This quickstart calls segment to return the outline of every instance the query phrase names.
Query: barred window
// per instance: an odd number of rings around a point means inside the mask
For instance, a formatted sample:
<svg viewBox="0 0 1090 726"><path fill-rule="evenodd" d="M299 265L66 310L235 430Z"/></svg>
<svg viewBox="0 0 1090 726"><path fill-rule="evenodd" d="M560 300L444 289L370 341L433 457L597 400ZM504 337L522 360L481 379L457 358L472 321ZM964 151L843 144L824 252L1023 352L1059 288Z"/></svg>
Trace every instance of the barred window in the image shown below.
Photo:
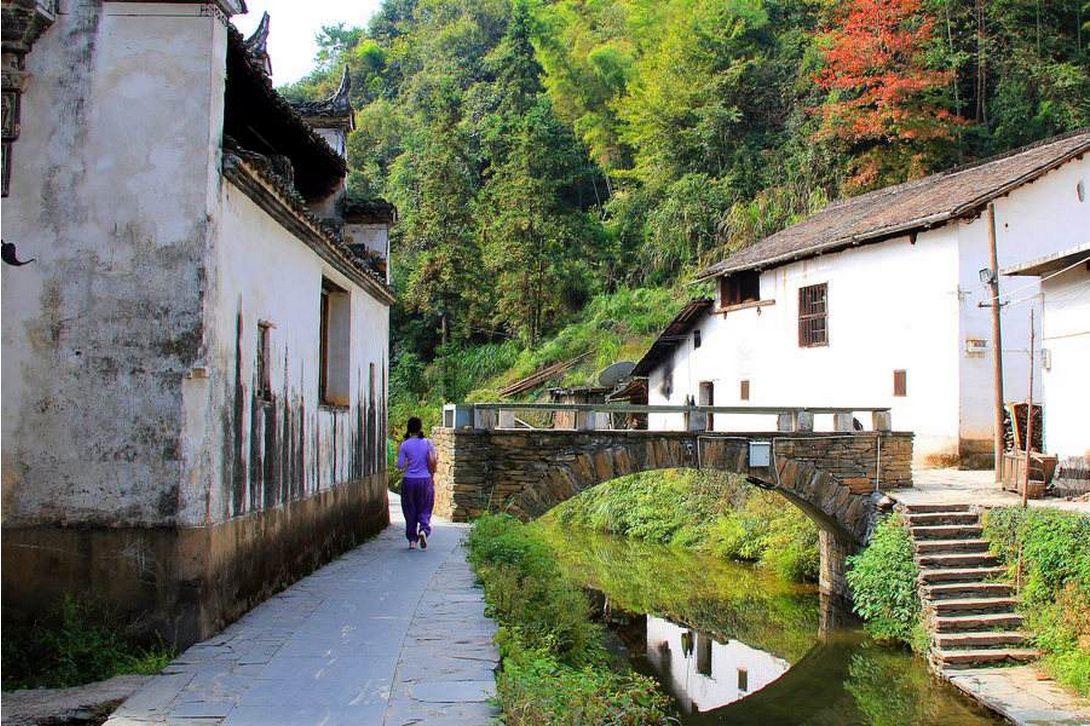
<svg viewBox="0 0 1090 726"><path fill-rule="evenodd" d="M828 324L827 283L799 288L799 347L805 347L828 346Z"/></svg>

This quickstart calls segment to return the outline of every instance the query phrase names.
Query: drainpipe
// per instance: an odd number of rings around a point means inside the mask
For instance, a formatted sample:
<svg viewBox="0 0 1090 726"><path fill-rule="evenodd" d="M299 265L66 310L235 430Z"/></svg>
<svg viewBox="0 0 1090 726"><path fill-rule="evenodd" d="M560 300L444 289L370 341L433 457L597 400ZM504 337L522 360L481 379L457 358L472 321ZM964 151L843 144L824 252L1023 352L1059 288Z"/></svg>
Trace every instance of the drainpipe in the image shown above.
<svg viewBox="0 0 1090 726"><path fill-rule="evenodd" d="M1001 308L999 296L999 274L996 235L995 206L991 202L988 206L989 220L989 244L991 275L989 285L991 296L991 308L994 390L994 473L997 484L1001 478L1003 447L1003 415L1004 409L1001 323L1000 314Z"/></svg>

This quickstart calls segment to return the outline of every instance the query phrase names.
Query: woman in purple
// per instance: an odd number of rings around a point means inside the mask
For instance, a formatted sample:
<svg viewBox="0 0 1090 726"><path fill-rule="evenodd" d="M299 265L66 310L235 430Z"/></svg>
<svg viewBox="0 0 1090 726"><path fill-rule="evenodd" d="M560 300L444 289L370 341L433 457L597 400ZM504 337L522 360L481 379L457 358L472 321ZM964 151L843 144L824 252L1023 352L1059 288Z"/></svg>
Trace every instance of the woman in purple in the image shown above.
<svg viewBox="0 0 1090 726"><path fill-rule="evenodd" d="M434 500L434 493L432 477L437 465L437 455L431 441L424 437L421 420L415 416L408 419L406 440L400 446L397 467L405 472L401 489L401 503L406 525L406 536L409 541L409 548L414 549L418 540L422 550L427 548L427 539L431 532L430 521Z"/></svg>

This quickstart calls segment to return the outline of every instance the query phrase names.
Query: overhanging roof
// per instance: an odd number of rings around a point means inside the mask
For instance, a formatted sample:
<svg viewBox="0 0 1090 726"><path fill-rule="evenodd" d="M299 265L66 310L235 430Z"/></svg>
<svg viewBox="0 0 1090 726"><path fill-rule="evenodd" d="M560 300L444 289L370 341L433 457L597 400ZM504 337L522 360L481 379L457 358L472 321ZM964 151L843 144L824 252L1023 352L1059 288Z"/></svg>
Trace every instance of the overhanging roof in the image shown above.
<svg viewBox="0 0 1090 726"><path fill-rule="evenodd" d="M1061 271L1066 268L1076 266L1081 262L1090 263L1090 241L1064 251L1058 252L1003 269L1000 274L1007 275L1042 276Z"/></svg>
<svg viewBox="0 0 1090 726"><path fill-rule="evenodd" d="M957 218L975 215L991 201L1090 151L1090 129L1085 129L1048 139L1003 155L919 179L834 202L801 223L791 226L739 251L698 273L698 280L750 269L767 269L797 260L935 227Z"/></svg>
<svg viewBox="0 0 1090 726"><path fill-rule="evenodd" d="M712 306L713 302L712 298L699 298L688 303L665 328L652 344L648 351L637 363L631 374L634 377L646 377L663 360L671 354L698 319Z"/></svg>

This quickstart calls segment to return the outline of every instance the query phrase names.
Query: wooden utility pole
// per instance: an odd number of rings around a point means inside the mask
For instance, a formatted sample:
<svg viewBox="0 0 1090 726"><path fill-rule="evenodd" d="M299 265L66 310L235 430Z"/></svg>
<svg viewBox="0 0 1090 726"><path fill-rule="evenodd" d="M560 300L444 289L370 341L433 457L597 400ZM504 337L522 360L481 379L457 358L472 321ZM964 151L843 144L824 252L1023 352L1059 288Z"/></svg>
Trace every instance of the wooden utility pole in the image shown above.
<svg viewBox="0 0 1090 726"><path fill-rule="evenodd" d="M1001 330L997 248L996 233L995 208L993 203L988 205L989 221L990 283L993 360L994 392L994 469L996 482L1000 482L1002 467L1003 445L1004 440L1003 433L1004 400L1003 391L1002 342Z"/></svg>
<svg viewBox="0 0 1090 726"><path fill-rule="evenodd" d="M1026 456L1022 495L1022 506L1026 508L1028 501L1028 490L1030 479L1030 467L1032 448L1033 426L1033 402L1034 364L1035 330L1034 309L1030 309L1030 336L1029 359L1029 386L1027 398L1026 421L1026 437L1025 452Z"/></svg>

